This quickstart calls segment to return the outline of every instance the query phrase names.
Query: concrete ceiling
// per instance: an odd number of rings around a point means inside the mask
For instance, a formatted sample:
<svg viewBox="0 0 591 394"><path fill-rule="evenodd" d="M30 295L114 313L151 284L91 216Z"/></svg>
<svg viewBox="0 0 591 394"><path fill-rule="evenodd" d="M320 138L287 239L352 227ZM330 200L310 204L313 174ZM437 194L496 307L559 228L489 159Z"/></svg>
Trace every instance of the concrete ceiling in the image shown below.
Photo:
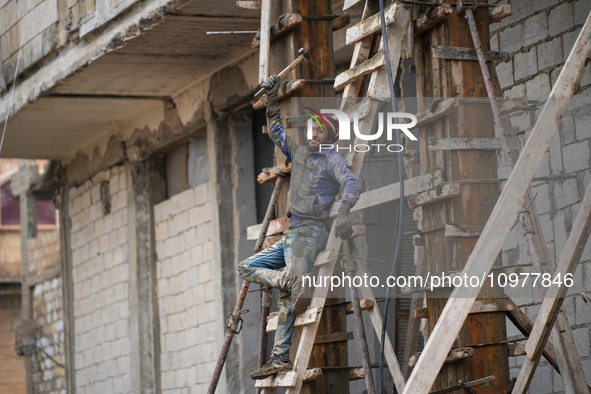
<svg viewBox="0 0 591 394"><path fill-rule="evenodd" d="M100 57L47 92L40 98L19 112L9 120L1 157L60 159L73 156L79 149L112 130L114 122L121 121L147 109L163 98L171 95L188 85L252 50L250 44L255 34L206 35L206 31L245 30L257 30L260 25L260 11L240 9L234 0L194 0L172 14L167 14L162 22L139 36L126 42L125 46Z"/></svg>

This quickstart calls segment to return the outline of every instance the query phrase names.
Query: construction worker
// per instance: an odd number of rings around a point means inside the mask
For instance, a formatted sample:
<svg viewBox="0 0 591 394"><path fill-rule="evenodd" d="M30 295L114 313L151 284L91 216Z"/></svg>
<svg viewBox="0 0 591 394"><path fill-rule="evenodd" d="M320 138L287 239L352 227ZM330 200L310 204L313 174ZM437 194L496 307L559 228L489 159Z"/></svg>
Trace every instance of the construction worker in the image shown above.
<svg viewBox="0 0 591 394"><path fill-rule="evenodd" d="M336 234L343 239L349 238L353 232L349 212L357 201L361 192L361 185L348 167L346 160L332 147L327 145L335 143L338 139L338 123L328 116L324 117L328 127L315 124L308 146L299 145L285 133L285 129L281 122L277 91L279 86L277 76L270 76L263 85L270 89L267 94L267 121L270 137L292 163L291 182L288 198L288 215L291 220L290 226L280 241L259 253L244 260L238 266L239 275L246 281L280 289L280 297L278 303L280 310L274 345L270 359L264 366L251 374L251 379L262 379L275 374L280 371L291 370L293 365L289 358L295 316L305 311L310 304L312 293L311 286L303 287L303 277L310 273L317 254L325 249L330 228L329 212L342 185L344 191L336 220Z"/></svg>

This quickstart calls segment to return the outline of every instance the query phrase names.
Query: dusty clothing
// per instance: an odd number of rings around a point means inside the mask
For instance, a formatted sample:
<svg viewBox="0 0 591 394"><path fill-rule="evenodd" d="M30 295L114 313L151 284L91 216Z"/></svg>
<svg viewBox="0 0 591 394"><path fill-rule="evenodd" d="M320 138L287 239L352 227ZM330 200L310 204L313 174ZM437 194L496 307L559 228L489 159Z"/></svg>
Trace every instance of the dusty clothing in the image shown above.
<svg viewBox="0 0 591 394"><path fill-rule="evenodd" d="M323 226L328 226L328 220L330 209L342 185L344 189L341 207L351 208L357 201L361 192L361 186L353 173L349 170L346 160L337 152L332 147L328 149L324 148L320 151L312 152L305 146L297 144L285 132L283 125L279 122L273 122L270 128L269 134L271 138L292 163L290 187L288 198L288 209L291 214L291 227L297 227L311 224Z"/></svg>
<svg viewBox="0 0 591 394"><path fill-rule="evenodd" d="M282 239L272 246L246 259L239 264L238 269L239 275L245 280L262 285L281 289L278 304L280 310L278 327L275 336L274 347L271 354L282 360L288 360L295 317L291 312L291 297L290 288L297 275L308 274L311 270L317 254L325 248L328 237L328 230L322 226L309 225L286 230ZM282 271L278 270L284 267L286 269Z"/></svg>

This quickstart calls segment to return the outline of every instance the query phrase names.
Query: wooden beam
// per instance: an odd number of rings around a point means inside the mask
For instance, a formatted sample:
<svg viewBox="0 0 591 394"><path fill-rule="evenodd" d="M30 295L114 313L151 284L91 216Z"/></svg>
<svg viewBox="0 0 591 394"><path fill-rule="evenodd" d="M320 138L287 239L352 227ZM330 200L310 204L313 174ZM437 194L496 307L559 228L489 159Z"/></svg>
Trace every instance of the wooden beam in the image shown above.
<svg viewBox="0 0 591 394"><path fill-rule="evenodd" d="M365 75L373 72L382 67L386 66L386 61L385 54L382 52L375 55L370 59L363 62L353 68L347 70L343 72L336 76L334 84L334 89L338 92L344 89L345 85L349 84L352 82Z"/></svg>
<svg viewBox="0 0 591 394"><path fill-rule="evenodd" d="M356 368L349 370L349 380L356 380L365 379L365 375L363 367L358 367L360 368Z"/></svg>
<svg viewBox="0 0 591 394"><path fill-rule="evenodd" d="M432 122L443 117L448 115L457 110L460 104L460 98L448 98L437 102L437 104L433 109L433 105L426 109L420 111L416 114L417 120L417 125L414 127L419 127Z"/></svg>
<svg viewBox="0 0 591 394"><path fill-rule="evenodd" d="M465 359L474 355L474 349L470 347L460 347L458 348L451 349L448 355L445 360L446 364L458 362L465 360ZM412 355L408 362L409 367L414 367L419 359L420 353L417 355Z"/></svg>
<svg viewBox="0 0 591 394"><path fill-rule="evenodd" d="M415 37L421 34L435 26L445 20L448 16L452 14L453 10L450 4L444 4L435 8L429 15L425 14L421 15L418 19L414 21L414 35Z"/></svg>
<svg viewBox="0 0 591 394"><path fill-rule="evenodd" d="M260 10L262 7L262 0L254 1L236 0L236 5L241 8L247 9L251 9Z"/></svg>
<svg viewBox="0 0 591 394"><path fill-rule="evenodd" d="M343 6L343 11L346 11L351 8L365 0L345 0Z"/></svg>
<svg viewBox="0 0 591 394"><path fill-rule="evenodd" d="M569 288L566 284L569 274L571 279L582 253L591 232L591 184L590 184L581 203L578 213L558 264L555 277L561 278L561 284L552 283L548 290L539 312L534 326L525 347L527 355L515 385L515 393L525 393L528 388L549 336Z"/></svg>
<svg viewBox="0 0 591 394"><path fill-rule="evenodd" d="M296 375L295 371L291 371L287 372L281 372L275 376L260 380L255 381L255 388L268 388L287 387L291 387L295 386L296 382ZM314 368L306 370L303 380L305 382L309 382L317 379L324 374L323 373L321 368Z"/></svg>
<svg viewBox="0 0 591 394"><path fill-rule="evenodd" d="M428 149L433 150L502 150L501 141L497 139L475 138L470 139L466 138L429 138L428 142L429 144ZM521 145L519 139L515 138L509 139L510 147L513 150L521 150Z"/></svg>
<svg viewBox="0 0 591 394"><path fill-rule="evenodd" d="M320 312L322 309L320 306L315 308L309 308L303 313L297 316L295 320L294 326L299 326L311 324L318 321ZM279 315L274 315L267 323L266 331L269 332L276 331L277 329Z"/></svg>
<svg viewBox="0 0 591 394"><path fill-rule="evenodd" d="M368 310L374 306L374 303L372 299L361 299L360 302L360 309L363 310ZM352 303L348 303L346 306L346 313L348 314L352 314L353 312L353 308Z"/></svg>
<svg viewBox="0 0 591 394"><path fill-rule="evenodd" d="M292 96L299 90L306 85L306 80L302 79L292 80L281 83L278 94L278 99L283 100ZM267 106L266 102L262 100L258 100L254 105L253 103L253 109L258 110L265 108Z"/></svg>
<svg viewBox="0 0 591 394"><path fill-rule="evenodd" d="M348 15L343 15L333 20L332 30L335 31L342 30L340 29L344 28L350 24L350 16Z"/></svg>
<svg viewBox="0 0 591 394"><path fill-rule="evenodd" d="M276 180L278 176L289 176L291 173L291 163L288 163L288 166L280 165L276 167L265 169L258 175L257 180L260 184L267 184L272 182Z"/></svg>
<svg viewBox="0 0 591 394"><path fill-rule="evenodd" d="M472 48L455 47L447 46L437 46L433 48L433 57L440 59L457 60L478 61L476 50ZM488 51L484 51L484 56L487 61L508 62L511 58L509 52Z"/></svg>
<svg viewBox="0 0 591 394"><path fill-rule="evenodd" d="M560 123L560 119L566 111L584 73L586 61L591 55L591 18L588 18L560 74L520 156L499 198L483 232L469 258L464 271L469 276L488 273L499 253L523 203L523 197L541 162ZM402 394L426 394L430 389L473 303L481 288L462 287L454 290L426 344L424 351L408 381Z"/></svg>
<svg viewBox="0 0 591 394"><path fill-rule="evenodd" d="M302 22L302 16L298 13L294 14L282 15L279 19L278 23L272 26L270 32L270 41L273 41L288 32L294 29L299 26ZM260 48L260 39L255 37L252 42L251 47L254 48Z"/></svg>
<svg viewBox="0 0 591 394"><path fill-rule="evenodd" d="M481 235L484 226L478 225L457 225L449 224L445 226L445 237L477 237Z"/></svg>
<svg viewBox="0 0 591 394"><path fill-rule="evenodd" d="M508 349L509 357L516 357L526 355L525 348L525 342L520 342L512 344L508 344Z"/></svg>
<svg viewBox="0 0 591 394"><path fill-rule="evenodd" d="M317 335L314 341L315 344L330 343L335 342L352 340L354 338L353 333L354 332L336 332L334 333L322 335Z"/></svg>
<svg viewBox="0 0 591 394"><path fill-rule="evenodd" d="M271 221L267 232L267 236L275 235L286 230L289 226L291 221L288 217L281 217L283 218L276 219ZM257 240L260 231L262 227L262 223L257 225L251 226L247 228L247 240L252 241Z"/></svg>
<svg viewBox="0 0 591 394"><path fill-rule="evenodd" d="M490 11L489 12L489 23L496 23L512 15L512 6L509 4L503 4L488 10Z"/></svg>
<svg viewBox="0 0 591 394"><path fill-rule="evenodd" d="M346 44L350 45L372 34L377 32L381 29L380 14L376 13L367 19L363 20L347 29L346 36ZM392 24L396 19L402 7L401 3L394 3L385 9L385 15L386 25Z"/></svg>
<svg viewBox="0 0 591 394"><path fill-rule="evenodd" d="M460 185L456 183L448 183L443 186L440 190L431 190L409 196L408 195L407 200L408 204L411 209L415 209L421 206L430 204L457 196L460 192Z"/></svg>

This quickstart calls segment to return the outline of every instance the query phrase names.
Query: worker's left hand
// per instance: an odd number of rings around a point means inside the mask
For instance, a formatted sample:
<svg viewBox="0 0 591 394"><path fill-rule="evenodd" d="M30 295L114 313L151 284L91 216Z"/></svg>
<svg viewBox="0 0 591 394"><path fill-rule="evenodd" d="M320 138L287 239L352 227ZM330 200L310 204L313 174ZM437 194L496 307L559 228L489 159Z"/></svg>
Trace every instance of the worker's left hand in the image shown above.
<svg viewBox="0 0 591 394"><path fill-rule="evenodd" d="M339 209L335 227L335 232L337 236L344 240L348 239L353 233L353 228L349 216L349 209Z"/></svg>

